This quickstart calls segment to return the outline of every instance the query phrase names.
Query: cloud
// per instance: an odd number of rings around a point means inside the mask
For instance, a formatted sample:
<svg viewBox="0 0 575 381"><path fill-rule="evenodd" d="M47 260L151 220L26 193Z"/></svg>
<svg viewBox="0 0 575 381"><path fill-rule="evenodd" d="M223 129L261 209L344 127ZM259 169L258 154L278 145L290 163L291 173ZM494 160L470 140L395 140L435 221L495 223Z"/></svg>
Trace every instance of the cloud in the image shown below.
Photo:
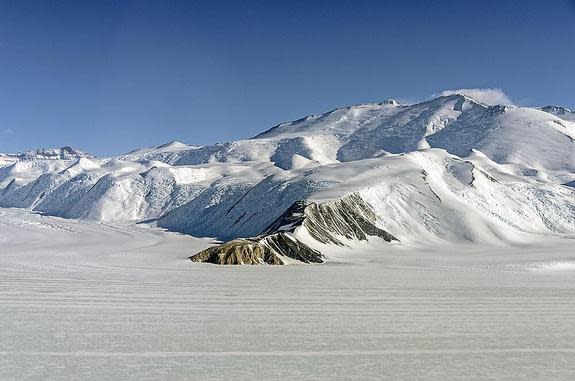
<svg viewBox="0 0 575 381"><path fill-rule="evenodd" d="M487 88L483 89L476 88L472 89L446 90L439 94L443 96L455 94L460 94L465 95L477 101L490 105L494 105L503 104L508 105L513 103L509 97L500 89L496 88Z"/></svg>
<svg viewBox="0 0 575 381"><path fill-rule="evenodd" d="M12 129L8 128L6 129L4 129L0 131L3 135L13 135L14 133L14 131Z"/></svg>

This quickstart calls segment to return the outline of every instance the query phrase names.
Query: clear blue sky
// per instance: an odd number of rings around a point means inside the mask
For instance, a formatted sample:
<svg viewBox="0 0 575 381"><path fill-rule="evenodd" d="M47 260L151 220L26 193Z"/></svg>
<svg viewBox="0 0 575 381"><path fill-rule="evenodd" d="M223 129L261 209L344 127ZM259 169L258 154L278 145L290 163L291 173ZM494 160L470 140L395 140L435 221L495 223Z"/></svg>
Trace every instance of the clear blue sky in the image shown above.
<svg viewBox="0 0 575 381"><path fill-rule="evenodd" d="M476 87L500 87L519 105L559 104L575 109L575 2L568 0L528 1L229 1L42 1L0 0L0 152L13 152L42 147L70 145L100 155L121 153L137 147L156 145L174 140L197 144L207 144L252 136L280 122L345 105L376 101L391 97L411 101L424 99L445 89Z"/></svg>

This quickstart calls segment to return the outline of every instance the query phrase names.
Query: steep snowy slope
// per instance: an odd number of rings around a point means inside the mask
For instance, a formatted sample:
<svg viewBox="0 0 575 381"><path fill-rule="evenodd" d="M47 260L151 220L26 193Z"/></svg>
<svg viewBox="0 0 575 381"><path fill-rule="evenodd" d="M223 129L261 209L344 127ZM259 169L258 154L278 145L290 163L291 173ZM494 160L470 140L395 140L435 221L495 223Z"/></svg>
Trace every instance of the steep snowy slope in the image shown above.
<svg viewBox="0 0 575 381"><path fill-rule="evenodd" d="M16 154L0 154L0 188L3 188L12 182L19 185L23 185L27 183L35 180L44 174L56 172L63 170L72 163L81 159L85 160L93 157L85 152L66 147L52 149L42 149Z"/></svg>
<svg viewBox="0 0 575 381"><path fill-rule="evenodd" d="M556 107L530 108L511 106L489 106L461 94L451 94L413 105L402 105L392 100L343 108L281 124L251 139L207 146L192 146L177 142L138 150L113 158L95 159L84 153L67 148L0 157L0 206L29 208L57 216L111 222L146 222L193 235L234 241L201 254L194 259L225 263L286 263L293 259L311 262L321 261L328 245L354 245L359 241L405 245L454 242L473 242L510 244L535 240L542 235L562 235L575 233L575 188L567 185L575 181L575 125L570 112Z"/></svg>

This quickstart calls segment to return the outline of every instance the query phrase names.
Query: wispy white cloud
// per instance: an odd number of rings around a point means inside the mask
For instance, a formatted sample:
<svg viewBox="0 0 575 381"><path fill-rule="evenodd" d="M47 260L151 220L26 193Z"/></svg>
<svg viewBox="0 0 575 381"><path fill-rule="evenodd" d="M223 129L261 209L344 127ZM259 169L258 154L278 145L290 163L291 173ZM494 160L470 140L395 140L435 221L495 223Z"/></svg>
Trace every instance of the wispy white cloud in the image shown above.
<svg viewBox="0 0 575 381"><path fill-rule="evenodd" d="M4 129L0 130L0 131L2 134L3 135L12 135L14 134L14 130L10 129L11 128L8 128Z"/></svg>
<svg viewBox="0 0 575 381"><path fill-rule="evenodd" d="M503 104L508 105L513 103L509 97L500 89L496 88L487 88L483 89L477 88L473 88L470 89L446 90L438 94L442 96L454 94L460 94L465 95L478 101L490 105L494 105Z"/></svg>

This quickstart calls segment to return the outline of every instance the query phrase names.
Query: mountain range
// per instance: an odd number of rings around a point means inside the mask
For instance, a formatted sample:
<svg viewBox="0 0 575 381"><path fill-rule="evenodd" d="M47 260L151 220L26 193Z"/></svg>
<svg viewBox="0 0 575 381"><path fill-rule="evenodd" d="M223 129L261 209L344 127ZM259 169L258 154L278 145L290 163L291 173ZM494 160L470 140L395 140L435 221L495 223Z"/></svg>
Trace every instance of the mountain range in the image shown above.
<svg viewBox="0 0 575 381"><path fill-rule="evenodd" d="M295 262L323 263L336 248L361 249L362 245L375 245L383 251L389 245L420 247L458 243L502 245L528 244L543 238L575 234L575 113L558 105L535 108L508 105L489 105L462 94L448 94L418 104L404 105L394 100L346 107L280 124L252 138L207 146L199 146L173 142L112 157L98 158L69 147L39 150L18 154L0 154L0 206L25 208L64 218L97 220L106 223L136 223L149 224L199 237L211 237L224 242L191 256L191 260L225 264L283 264Z"/></svg>

